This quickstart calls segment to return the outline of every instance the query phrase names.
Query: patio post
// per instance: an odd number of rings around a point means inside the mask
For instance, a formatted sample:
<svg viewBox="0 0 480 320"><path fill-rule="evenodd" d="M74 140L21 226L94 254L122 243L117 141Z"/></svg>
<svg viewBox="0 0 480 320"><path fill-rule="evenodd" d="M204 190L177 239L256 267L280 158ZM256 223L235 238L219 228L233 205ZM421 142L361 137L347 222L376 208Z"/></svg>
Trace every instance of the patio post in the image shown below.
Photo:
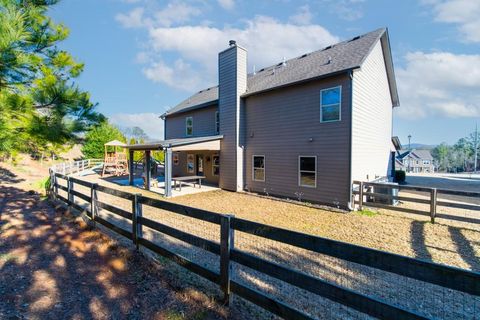
<svg viewBox="0 0 480 320"><path fill-rule="evenodd" d="M169 147L165 148L164 147L164 151L165 181L165 192L164 196L167 197L171 197L172 195L172 149Z"/></svg>
<svg viewBox="0 0 480 320"><path fill-rule="evenodd" d="M146 184L145 188L146 190L150 190L151 171L151 151L149 150L145 150L145 158L146 164L144 170L145 168L145 179Z"/></svg>
<svg viewBox="0 0 480 320"><path fill-rule="evenodd" d="M134 159L134 150L130 149L129 150L129 185L132 186L133 186L134 182L134 169L133 165Z"/></svg>

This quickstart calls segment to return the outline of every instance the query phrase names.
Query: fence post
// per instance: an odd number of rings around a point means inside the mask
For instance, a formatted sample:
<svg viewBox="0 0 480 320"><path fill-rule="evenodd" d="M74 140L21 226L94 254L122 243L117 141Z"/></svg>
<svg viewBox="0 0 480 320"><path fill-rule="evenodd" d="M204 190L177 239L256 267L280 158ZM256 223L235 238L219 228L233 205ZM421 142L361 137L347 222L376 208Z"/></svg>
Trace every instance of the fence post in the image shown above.
<svg viewBox="0 0 480 320"><path fill-rule="evenodd" d="M93 221L93 225L95 228L96 224L95 217L97 213L97 185L99 184L93 183L91 187L91 201L90 205L91 211L91 220Z"/></svg>
<svg viewBox="0 0 480 320"><path fill-rule="evenodd" d="M363 194L364 186L362 180L359 184L359 211L362 211L363 209Z"/></svg>
<svg viewBox="0 0 480 320"><path fill-rule="evenodd" d="M142 217L142 205L139 200L141 196L141 194L135 194L133 199L132 200L132 227L133 241L135 245L137 250L139 249L139 239L143 237L143 230L142 225L139 221L138 217Z"/></svg>
<svg viewBox="0 0 480 320"><path fill-rule="evenodd" d="M234 234L234 230L231 226L231 219L235 216L231 215L221 215L220 232L220 286L224 294L224 304L229 305L231 299L230 288L231 263L230 262L230 252L233 247Z"/></svg>
<svg viewBox="0 0 480 320"><path fill-rule="evenodd" d="M68 205L69 205L73 204L74 200L74 197L72 193L73 187L73 181L71 181L70 177L67 177L67 193Z"/></svg>
<svg viewBox="0 0 480 320"><path fill-rule="evenodd" d="M437 204L437 190L436 188L432 188L430 194L430 211L431 223L435 223L436 210Z"/></svg>
<svg viewBox="0 0 480 320"><path fill-rule="evenodd" d="M54 191L54 200L57 200L58 190L58 183L56 173L56 171L54 171L53 174Z"/></svg>

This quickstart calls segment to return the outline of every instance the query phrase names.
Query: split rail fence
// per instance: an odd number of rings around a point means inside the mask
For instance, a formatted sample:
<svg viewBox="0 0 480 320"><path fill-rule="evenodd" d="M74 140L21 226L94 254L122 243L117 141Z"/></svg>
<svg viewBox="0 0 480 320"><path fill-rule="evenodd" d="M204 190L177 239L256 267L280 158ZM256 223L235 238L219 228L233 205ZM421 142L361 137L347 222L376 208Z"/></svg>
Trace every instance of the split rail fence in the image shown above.
<svg viewBox="0 0 480 320"><path fill-rule="evenodd" d="M65 175L75 174L76 173L80 173L88 169L90 169L103 163L103 159L86 159L84 160L75 161L69 162L65 162L57 164L51 167L51 171Z"/></svg>
<svg viewBox="0 0 480 320"><path fill-rule="evenodd" d="M432 223L434 223L436 218L439 218L469 223L480 224L480 205L476 204L451 201L446 201L438 198L445 196L455 196L478 201L480 198L480 192L471 192L455 190L433 188L417 186L390 184L371 182L354 181L352 186L354 195L358 195L354 203L358 205L359 210L363 210L363 206L368 206L421 215L430 217ZM437 212L440 206L451 208L478 211L478 217L456 215ZM394 200L413 203L429 205L428 210L424 210L402 207L385 203L381 203L386 201L390 202ZM405 191L416 192L425 195L427 199L415 197L398 196L398 191ZM388 190L388 192L378 193L377 189L382 189L382 191ZM368 197L369 201L365 201Z"/></svg>
<svg viewBox="0 0 480 320"><path fill-rule="evenodd" d="M480 293L480 273L442 265L386 252L288 230L237 218L232 215L224 215L110 188L61 174L52 172L51 197L84 212L93 223L98 223L131 240L137 248L143 247L171 260L190 271L218 285L223 292L226 304L230 301L231 295L235 294L281 317L288 319L314 319L312 316L301 310L278 300L275 296L264 293L232 279L232 264L237 263L289 284L371 316L382 319L427 319L428 317L413 310L408 310L399 306L332 283L304 272L269 261L261 257L235 248L233 235L237 231L276 241L313 252L322 254L435 285L478 297ZM145 206L154 207L184 216L219 225L218 242L205 239L143 216L142 211ZM144 226L214 254L219 260L220 264L219 273L143 237ZM129 200L131 204L131 211L125 210L108 203L99 201L97 196L98 192ZM126 230L101 217L97 213L100 208L127 219L132 229ZM75 190L76 184L90 189L90 196ZM76 196L89 203L87 207L80 206L73 201ZM61 196L58 190L63 190L68 197ZM67 181L61 184L60 180Z"/></svg>

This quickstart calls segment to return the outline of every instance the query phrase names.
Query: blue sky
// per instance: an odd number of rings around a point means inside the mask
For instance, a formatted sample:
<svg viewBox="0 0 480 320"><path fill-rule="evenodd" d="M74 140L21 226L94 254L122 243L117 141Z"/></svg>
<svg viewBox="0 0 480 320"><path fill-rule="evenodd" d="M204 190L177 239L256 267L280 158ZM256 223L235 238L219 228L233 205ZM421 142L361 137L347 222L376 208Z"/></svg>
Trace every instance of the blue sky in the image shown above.
<svg viewBox="0 0 480 320"><path fill-rule="evenodd" d="M212 0L172 1L146 0L63 0L50 11L55 21L65 23L71 30L70 38L60 45L86 64L85 71L76 81L82 88L91 92L92 100L99 103L99 111L111 118L112 122L120 126L140 126L153 138L162 138L164 126L158 116L199 89L217 84L217 53L228 46L228 39L234 39L248 50L249 71L283 61L283 57L291 58L381 27L388 27L389 31L401 104L394 112L394 133L406 144L408 134L412 135L412 142L435 144L444 141L451 143L473 131L477 121L480 125L480 0L414 0L396 1L374 0L332 0L300 1L278 0L266 1Z"/></svg>

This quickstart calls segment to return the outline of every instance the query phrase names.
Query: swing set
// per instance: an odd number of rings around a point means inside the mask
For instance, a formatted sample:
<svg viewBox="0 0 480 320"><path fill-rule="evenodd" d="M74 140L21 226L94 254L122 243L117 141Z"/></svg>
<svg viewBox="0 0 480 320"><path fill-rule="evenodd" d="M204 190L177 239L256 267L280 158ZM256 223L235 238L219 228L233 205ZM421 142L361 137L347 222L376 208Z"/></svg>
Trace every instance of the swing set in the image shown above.
<svg viewBox="0 0 480 320"><path fill-rule="evenodd" d="M105 146L104 163L102 173L102 177L106 174L112 174L118 176L129 174L128 162L126 150L127 144L124 143L117 140L115 140L105 143L104 148Z"/></svg>

